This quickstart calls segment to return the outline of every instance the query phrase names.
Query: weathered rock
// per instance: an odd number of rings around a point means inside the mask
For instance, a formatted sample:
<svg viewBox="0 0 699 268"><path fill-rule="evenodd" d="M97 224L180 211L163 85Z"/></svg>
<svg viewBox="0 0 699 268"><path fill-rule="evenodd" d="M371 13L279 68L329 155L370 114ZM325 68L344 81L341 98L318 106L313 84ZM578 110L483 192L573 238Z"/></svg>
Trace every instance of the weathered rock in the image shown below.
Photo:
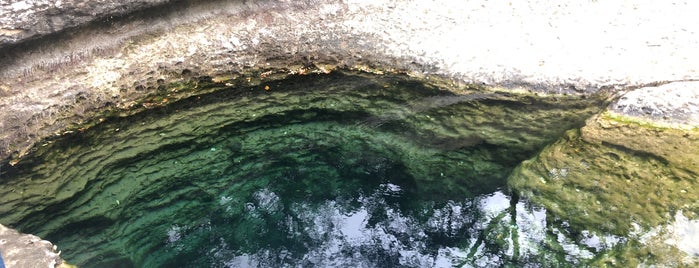
<svg viewBox="0 0 699 268"><path fill-rule="evenodd" d="M67 268L72 266L65 264L59 256L60 252L56 252L56 247L50 242L33 235L27 234L22 234L1 224L0 225L0 251L6 267L11 268L35 268L44 267L51 268L62 267Z"/></svg>
<svg viewBox="0 0 699 268"><path fill-rule="evenodd" d="M31 38L35 38L61 31L100 19L107 21L115 17L145 8L168 2L171 0L147 0L125 1L99 0L64 0L60 1L36 0L10 0L0 3L0 49L6 46L24 42Z"/></svg>
<svg viewBox="0 0 699 268"><path fill-rule="evenodd" d="M607 111L588 120L585 126L578 130L570 130L567 135L545 149L536 157L521 164L510 177L509 186L522 196L544 206L551 216L569 225L574 233L589 232L629 237L635 246L629 246L611 256L599 259L607 264L624 266L655 265L679 266L696 263L699 252L695 247L687 247L684 237L691 236L698 230L699 196L695 190L699 175L699 129L696 123L696 110L686 109L694 99L675 98L674 94L688 97L695 93L695 89L684 82L681 87L688 92L668 91L672 84L659 87L643 88L627 93ZM671 92L670 99L663 96Z"/></svg>
<svg viewBox="0 0 699 268"><path fill-rule="evenodd" d="M695 13L698 3L582 1L552 5L544 1L490 3L486 1L366 1L350 0L321 2L313 1L131 1L124 3L100 0L66 1L12 1L0 3L0 160L6 163L10 156L17 158L27 153L36 140L64 132L72 123L87 123L96 111L111 108L117 112L154 104L143 99L155 93L167 98L182 97L175 92L179 83L209 82L254 85L289 73L320 72L339 67L384 71L398 71L417 76L438 76L457 83L473 83L518 90L558 93L586 94L604 89L621 90L627 87L661 82L698 79L699 54L692 53L699 44L697 36L699 20ZM668 183L683 183L696 172L694 160L665 150L676 147L685 155L694 153L697 114L696 91L680 88L690 84L670 84L666 87L636 91L626 95L604 116L594 120L578 135L573 134L543 152L540 160L557 153L565 163L577 143L589 150L590 156L609 160L649 158L651 175L677 175L681 180ZM637 123L639 118L652 123L662 122L690 126L689 130L647 128ZM562 175L558 165L528 163L539 175ZM600 166L598 172L608 172L617 178L633 171ZM656 222L666 218L662 207L660 212L640 215ZM633 147L636 139L649 143L657 138L653 146ZM673 192L660 195L665 200L683 196ZM636 215L632 208L626 215Z"/></svg>
<svg viewBox="0 0 699 268"><path fill-rule="evenodd" d="M472 83L552 93L590 93L600 89L667 81L695 79L699 55L684 52L697 48L695 3L634 3L586 2L562 3L553 7L544 2L498 3L479 1L465 3L449 1L338 1L319 2L313 1L177 1L139 12L131 11L165 1L131 1L127 4L110 3L70 23L57 23L46 30L33 30L36 36L56 30L71 28L58 34L29 41L18 40L18 45L0 47L0 125L0 159L24 155L33 142L65 129L68 124L85 121L93 111L107 107L132 107L143 97L172 82L181 82L193 77L210 76L222 82L244 75L257 74L257 78L266 79L269 70L284 73L309 71L308 66L316 66L319 71L336 67L372 68L408 72L417 76L438 75L460 83ZM36 1L12 1L0 9L6 14L20 7L17 16L36 15L36 19L21 20L4 23L6 28L23 29L51 15L57 3L43 5ZM79 13L105 1L61 1L61 14ZM129 12L129 14L102 21L96 18ZM78 28L68 26L92 20Z"/></svg>
<svg viewBox="0 0 699 268"><path fill-rule="evenodd" d="M612 114L624 115L633 118L637 121L643 121L649 124L675 128L690 129L699 127L699 82L693 81L686 82L678 82L666 84L654 87L644 87L627 92L611 105L610 110Z"/></svg>

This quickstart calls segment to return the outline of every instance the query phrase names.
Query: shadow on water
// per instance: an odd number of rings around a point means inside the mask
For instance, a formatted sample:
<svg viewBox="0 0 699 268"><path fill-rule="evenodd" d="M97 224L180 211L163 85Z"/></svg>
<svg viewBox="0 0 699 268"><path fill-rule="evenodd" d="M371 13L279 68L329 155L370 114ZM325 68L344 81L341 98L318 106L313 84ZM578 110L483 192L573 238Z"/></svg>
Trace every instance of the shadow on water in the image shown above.
<svg viewBox="0 0 699 268"><path fill-rule="evenodd" d="M400 76L371 76L353 73L333 73L329 75L300 76L276 82L271 91L255 87L224 89L207 95L197 96L126 118L112 119L83 133L51 143L15 167L4 167L2 176L7 185L3 196L9 197L0 206L0 221L24 231L41 235L59 245L65 259L85 267L174 267L298 266L447 266L483 262L490 265L541 260L533 253L520 252L516 231L507 228L519 222L542 223L537 210L503 193L508 175L516 166L569 129L578 127L604 105L603 101L573 97L538 97L467 91L457 94Z"/></svg>

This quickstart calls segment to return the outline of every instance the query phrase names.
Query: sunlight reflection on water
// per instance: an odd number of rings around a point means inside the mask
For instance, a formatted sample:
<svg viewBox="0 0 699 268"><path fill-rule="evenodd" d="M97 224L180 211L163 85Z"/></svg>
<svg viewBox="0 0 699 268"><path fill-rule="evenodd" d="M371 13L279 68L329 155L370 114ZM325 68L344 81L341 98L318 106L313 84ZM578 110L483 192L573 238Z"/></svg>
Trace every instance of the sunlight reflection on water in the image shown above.
<svg viewBox="0 0 699 268"><path fill-rule="evenodd" d="M231 250L233 241L220 240L220 245L211 250L209 255L227 267L252 267L270 265L290 267L297 266L346 267L372 267L390 264L413 267L496 266L502 263L504 258L536 256L546 236L546 211L541 208L534 208L520 201L515 204L516 215L513 223L511 217L511 198L501 191L469 199L453 200L418 211L403 211L389 199L403 194L401 187L391 183L383 183L370 194L361 194L353 200L327 200L318 204L307 202L294 203L284 217L285 221L277 224L287 237L307 237L306 249L265 247L253 252ZM266 212L276 211L284 206L285 198L264 187L252 195L253 201L249 203L247 213L260 217ZM563 236L559 236L559 241L568 254L571 262L576 258L590 258L591 254ZM185 229L174 225L167 233L168 243L176 248L178 243L186 243L187 236L178 231ZM487 237L497 231L508 244L493 252L482 238ZM434 243L439 236L458 243ZM222 196L218 205L225 207L230 198ZM349 202L358 202L359 206L352 208ZM595 243L593 237L587 240L591 244ZM278 262L281 255L283 260Z"/></svg>

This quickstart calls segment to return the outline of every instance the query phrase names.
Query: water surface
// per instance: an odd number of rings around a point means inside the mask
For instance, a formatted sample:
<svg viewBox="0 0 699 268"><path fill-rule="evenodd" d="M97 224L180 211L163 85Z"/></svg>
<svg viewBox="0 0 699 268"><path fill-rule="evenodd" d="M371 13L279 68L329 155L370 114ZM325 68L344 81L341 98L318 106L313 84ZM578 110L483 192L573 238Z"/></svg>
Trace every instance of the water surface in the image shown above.
<svg viewBox="0 0 699 268"><path fill-rule="evenodd" d="M591 258L597 251L609 248L596 236L598 250L567 237L547 222L546 211L512 195L506 187L508 176L517 165L560 137L567 130L577 128L605 105L601 100L571 96L553 97L480 92L474 89L445 90L402 76L372 76L355 73L333 73L329 75L299 76L254 87L230 88L187 99L125 118L112 118L95 127L50 142L15 167L2 166L3 201L0 205L0 222L43 237L57 244L66 260L84 267L231 267L247 266L422 267L529 265L572 265Z"/></svg>

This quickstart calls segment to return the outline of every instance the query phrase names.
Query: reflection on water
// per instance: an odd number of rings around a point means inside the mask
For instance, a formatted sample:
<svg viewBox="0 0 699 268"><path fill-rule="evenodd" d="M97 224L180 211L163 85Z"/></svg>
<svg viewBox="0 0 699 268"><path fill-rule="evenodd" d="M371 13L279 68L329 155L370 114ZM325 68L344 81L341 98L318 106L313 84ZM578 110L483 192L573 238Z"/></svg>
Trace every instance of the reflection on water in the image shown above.
<svg viewBox="0 0 699 268"><path fill-rule="evenodd" d="M282 204L285 200L266 188L256 191L246 207L244 221L250 221L268 228L252 230L255 234L219 234L226 232L225 227L208 225L192 229L174 225L168 232L168 246L181 254L183 244L187 243L188 233L217 232L220 244L209 252L202 262L212 261L216 265L224 265L228 267L253 266L300 266L366 267L399 265L417 267L451 267L455 262L468 256L465 245L475 243L478 236L478 228L473 226L474 216L478 213L509 206L509 200L499 192L491 197L483 197L475 206L472 200L450 201L444 204L425 204L420 210L403 212L395 202L399 199L412 198L402 193L400 186L393 184L382 184L372 192L315 203L306 202ZM291 239L298 244L283 243L279 245L262 244L247 250L233 249L234 245L247 244L251 241L228 241L226 237L242 237L246 240L249 236L262 237L267 241ZM223 211L231 211L227 203L231 198L223 196L219 205ZM484 218L482 225L487 225L488 218Z"/></svg>
<svg viewBox="0 0 699 268"><path fill-rule="evenodd" d="M690 220L684 216L681 210L676 213L676 214L672 223L666 226L657 227L649 233L645 234L645 238L661 232L667 232L667 238L664 242L668 244L676 246L677 248L693 257L699 257L699 238L699 220Z"/></svg>
<svg viewBox="0 0 699 268"><path fill-rule="evenodd" d="M172 226L162 235L167 241L166 250L173 254L186 257L184 263L180 257L177 265L192 267L305 267L310 266L333 267L499 267L507 265L538 267L582 265L625 243L630 239L611 235L600 236L588 231L583 231L579 240L572 239L565 229L565 223L558 226L547 226L546 211L541 208L534 207L522 201L515 202L501 191L466 199L416 204L411 211L402 209L398 203L413 202L413 197L403 191L399 185L385 183L367 193L350 194L331 200L285 204L286 200L268 188L257 190L245 206L244 215L230 215L232 198L223 195L212 210L225 212L200 226ZM640 234L640 240L646 243L660 237L666 243L676 245L688 254L697 256L696 238L699 222L687 220L680 212L672 225ZM237 229L233 234L221 218L243 217L237 224L264 226L245 230ZM202 235L209 237L203 242L197 242ZM192 248L192 243L205 243Z"/></svg>
<svg viewBox="0 0 699 268"><path fill-rule="evenodd" d="M236 234L232 237L264 237L266 241L291 239L298 240L298 244L262 245L247 250L233 249L231 245L240 245L242 241L228 241L225 234L212 238L221 241L219 245L207 253L202 262L212 261L216 265L231 267L250 266L300 266L367 267L400 265L416 267L450 267L460 260L467 258L468 252L465 246L476 242L479 230L473 223L475 215L480 212L490 215L509 207L509 199L499 192L489 197L478 198L475 206L473 200L451 201L444 204L425 204L421 210L403 212L395 202L399 199L412 198L402 193L400 186L393 184L382 184L372 192L315 203L305 202L290 204L282 204L283 198L266 188L256 191L245 209L244 221L253 221L268 228L252 230L254 234ZM168 247L182 253L182 244L188 243L186 233L225 232L225 226L206 225L192 229L174 225L168 232ZM228 202L231 198L223 196L219 205L223 211L231 211ZM485 216L479 226L487 226L489 219ZM192 259L193 263L202 264ZM277 238L267 236L282 236Z"/></svg>
<svg viewBox="0 0 699 268"><path fill-rule="evenodd" d="M472 198L442 202L423 202L413 205L411 210L403 210L398 203L414 202L415 198L403 192L399 185L386 183L367 193L359 193L321 202L302 202L287 204L285 198L266 188L257 190L246 204L243 215L230 215L232 198L223 195L212 210L224 212L202 226L172 226L162 235L167 241L166 250L175 255L186 256L186 261L176 263L183 266L240 267L304 267L311 266L334 267L455 267L497 267L508 264L531 265L575 264L592 258L594 254L585 245L598 252L616 245L619 239L590 236L581 245L572 241L555 228L547 228L545 210L534 208L521 201L513 203L510 197L500 191ZM223 222L234 217L242 218L236 224L248 226L254 225L258 228L232 230ZM547 231L555 234L556 244L562 248L559 253L547 247ZM192 243L209 243L215 241L215 246L199 245L192 247ZM202 236L209 237L205 242L197 242Z"/></svg>

